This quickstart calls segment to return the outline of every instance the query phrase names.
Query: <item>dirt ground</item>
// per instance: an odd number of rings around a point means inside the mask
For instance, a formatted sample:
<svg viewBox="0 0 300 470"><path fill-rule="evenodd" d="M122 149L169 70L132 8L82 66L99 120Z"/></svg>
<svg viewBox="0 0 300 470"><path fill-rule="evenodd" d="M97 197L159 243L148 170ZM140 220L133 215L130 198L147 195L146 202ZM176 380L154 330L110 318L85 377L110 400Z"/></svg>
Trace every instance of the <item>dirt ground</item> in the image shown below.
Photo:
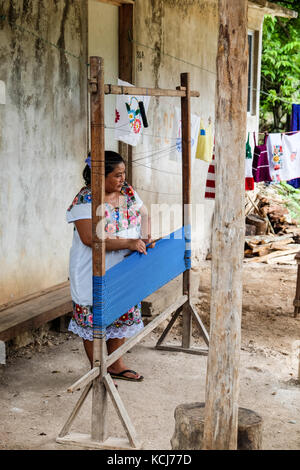
<svg viewBox="0 0 300 470"><path fill-rule="evenodd" d="M252 409L263 417L263 449L300 450L300 386L297 381L298 365L296 346L300 341L300 316L295 319L293 315L293 301L295 294L296 266L271 266L257 263L244 266L244 285L240 379L240 406ZM9 355L6 366L0 371L0 404L1 408L0 431L0 449L54 450L75 449L58 444L55 440L79 397L81 392L67 393L67 388L88 371L89 366L80 339L69 333L60 333L50 330L43 339L42 344L27 346ZM145 378L141 383L118 381L120 395L135 426L138 436L144 443L144 449L155 450L171 449L170 440L174 431L174 410L178 404L204 401L207 357L189 354L160 351L154 349L159 333L156 329L126 355L127 366L143 374ZM210 279L210 262L206 261L192 271L194 287L193 296L202 319L208 327L209 315ZM89 433L91 421L91 393L72 426L72 431ZM126 435L109 400L108 425L110 435L121 437ZM180 342L180 326L176 326L168 336L168 342ZM196 345L204 345L197 332L193 340Z"/></svg>

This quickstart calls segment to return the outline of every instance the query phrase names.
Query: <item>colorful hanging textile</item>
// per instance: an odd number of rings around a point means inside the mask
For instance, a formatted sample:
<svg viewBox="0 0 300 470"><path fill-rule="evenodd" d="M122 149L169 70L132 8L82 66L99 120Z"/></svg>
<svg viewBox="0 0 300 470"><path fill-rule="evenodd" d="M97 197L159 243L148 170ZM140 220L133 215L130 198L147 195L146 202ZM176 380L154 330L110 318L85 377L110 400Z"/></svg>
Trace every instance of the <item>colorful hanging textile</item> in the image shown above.
<svg viewBox="0 0 300 470"><path fill-rule="evenodd" d="M254 190L254 180L252 172L252 158L253 160L251 146L249 142L250 133L248 133L248 138L246 144L246 150L245 171L245 190Z"/></svg>
<svg viewBox="0 0 300 470"><path fill-rule="evenodd" d="M181 161L182 155L182 149L181 126L181 108L175 107L175 116L173 128L172 138L175 144L175 148L170 154L170 160ZM191 114L191 158L192 162L195 158L195 155L197 147L197 141L199 133L200 127L200 117L195 114Z"/></svg>
<svg viewBox="0 0 300 470"><path fill-rule="evenodd" d="M292 112L291 127L291 131L300 131L300 104L293 104L292 107Z"/></svg>
<svg viewBox="0 0 300 470"><path fill-rule="evenodd" d="M115 122L115 139L126 143L135 147L138 144L144 128L139 102L143 101L145 113L147 113L150 100L150 96L139 96L121 95L117 95L116 101ZM117 84L120 86L134 86L119 79Z"/></svg>
<svg viewBox="0 0 300 470"><path fill-rule="evenodd" d="M201 120L200 127L200 132L198 138L198 140L196 152L196 158L210 163L212 161L213 149L213 143L212 126L210 123L207 128L204 128L203 120Z"/></svg>
<svg viewBox="0 0 300 470"><path fill-rule="evenodd" d="M292 107L292 113L291 126L290 130L293 131L300 131L300 105L298 104L293 104ZM286 182L291 185L295 188L298 189L300 186L300 178L296 178L288 181Z"/></svg>
<svg viewBox="0 0 300 470"><path fill-rule="evenodd" d="M273 182L287 181L296 178L300 177L300 132L292 135L283 135L279 133L269 134L267 145L268 156L269 160L271 177Z"/></svg>
<svg viewBox="0 0 300 470"><path fill-rule="evenodd" d="M264 142L262 145L257 145L256 140L255 133L253 133L254 141L254 145L255 145L253 154L252 175L253 173L254 182L268 182L272 181L270 174L269 162L268 158L267 147L267 140L268 136L265 133Z"/></svg>
<svg viewBox="0 0 300 470"><path fill-rule="evenodd" d="M205 197L207 199L215 199L215 155L213 151L213 155L211 164L209 165L207 178L206 182Z"/></svg>

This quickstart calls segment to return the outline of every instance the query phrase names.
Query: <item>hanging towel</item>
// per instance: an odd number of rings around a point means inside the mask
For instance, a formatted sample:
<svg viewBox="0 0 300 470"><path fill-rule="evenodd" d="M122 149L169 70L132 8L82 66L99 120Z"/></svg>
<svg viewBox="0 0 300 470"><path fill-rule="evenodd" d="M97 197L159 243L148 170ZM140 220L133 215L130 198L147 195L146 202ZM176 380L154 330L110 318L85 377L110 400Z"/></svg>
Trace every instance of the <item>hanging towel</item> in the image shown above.
<svg viewBox="0 0 300 470"><path fill-rule="evenodd" d="M173 128L173 132L172 137L176 146L174 150L170 154L170 160L181 161L182 155L182 149L181 126L181 108L175 107L175 116ZM200 127L200 117L195 114L191 114L191 160L194 161L197 147L197 141L199 133Z"/></svg>
<svg viewBox="0 0 300 470"><path fill-rule="evenodd" d="M213 147L212 125L210 123L206 129L204 127L203 120L201 120L200 125L200 132L198 137L198 141L196 153L196 158L199 159L203 160L207 162L212 162L213 148Z"/></svg>
<svg viewBox="0 0 300 470"><path fill-rule="evenodd" d="M143 131L143 122L141 114L139 102L142 101L144 105L145 114L147 112L150 100L150 96L139 96L121 95L117 95L115 115L115 139L126 143L133 146L137 146ZM134 86L119 79L117 84L120 86Z"/></svg>
<svg viewBox="0 0 300 470"><path fill-rule="evenodd" d="M272 181L277 183L281 181L286 181L300 177L300 132L293 135L283 135L279 133L270 134L268 139L267 146Z"/></svg>
<svg viewBox="0 0 300 470"><path fill-rule="evenodd" d="M205 198L208 199L215 199L215 159L214 150L213 152L212 161L210 165L209 164L207 179L206 183Z"/></svg>
<svg viewBox="0 0 300 470"><path fill-rule="evenodd" d="M300 178L300 131L292 135L282 135L282 141L284 156L284 161L288 170L288 174L293 176L293 180L295 177L296 179Z"/></svg>
<svg viewBox="0 0 300 470"><path fill-rule="evenodd" d="M246 150L245 171L245 190L253 190L254 188L254 180L252 172L252 158L253 160L251 146L249 142L250 133L248 133L248 139L246 143Z"/></svg>
<svg viewBox="0 0 300 470"><path fill-rule="evenodd" d="M266 144L267 142L267 134L265 134L264 141L263 145L257 145L256 140L255 133L253 133L254 141L254 154L253 158L252 171L254 182L268 182L272 181L270 174L269 163Z"/></svg>

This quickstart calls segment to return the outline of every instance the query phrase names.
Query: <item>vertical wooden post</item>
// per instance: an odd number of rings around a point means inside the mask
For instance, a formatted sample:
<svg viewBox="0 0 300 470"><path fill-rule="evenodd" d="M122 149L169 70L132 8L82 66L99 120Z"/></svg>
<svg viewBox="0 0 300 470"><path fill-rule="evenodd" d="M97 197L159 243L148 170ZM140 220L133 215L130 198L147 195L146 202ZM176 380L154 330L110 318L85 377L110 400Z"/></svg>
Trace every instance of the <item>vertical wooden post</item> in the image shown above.
<svg viewBox="0 0 300 470"><path fill-rule="evenodd" d="M248 61L247 46L247 16L248 4L247 0L219 0L219 33L217 63L216 106L216 192L212 247L212 272L211 295L210 338L206 384L205 424L204 429L203 449L237 449L237 440L239 383L239 365L241 333L242 287L242 268L244 237L244 177L247 107L247 65Z"/></svg>
<svg viewBox="0 0 300 470"><path fill-rule="evenodd" d="M104 276L105 272L105 243L104 236L99 240L96 228L99 221L99 209L104 208L105 186L105 142L104 119L104 66L103 59L98 57L90 57L90 79L94 82L93 89L91 93L91 151L91 180L92 202L92 244L93 266L93 276ZM100 376L93 381L92 420L92 440L103 441L106 439L106 423L107 393L103 382L103 378L106 374L106 358L107 354L105 336L102 338L94 338L93 345L93 367L101 366L101 371Z"/></svg>
<svg viewBox="0 0 300 470"><path fill-rule="evenodd" d="M129 4L124 4L119 7L119 78L132 84L134 80L133 75L133 66L134 62L133 51L133 44L130 40L129 37L133 38L133 5ZM129 184L132 184L132 146L119 141L119 153L122 155L126 162L126 179Z"/></svg>
<svg viewBox="0 0 300 470"><path fill-rule="evenodd" d="M182 191L183 225L187 226L191 224L191 142L191 109L190 86L190 73L181 73L181 86L186 88L186 96L181 99L181 114L182 136ZM192 320L190 310L186 304L183 308L182 345L183 348L190 348L192 331ZM188 270L183 273L183 295L188 295L189 303L190 287L190 270Z"/></svg>

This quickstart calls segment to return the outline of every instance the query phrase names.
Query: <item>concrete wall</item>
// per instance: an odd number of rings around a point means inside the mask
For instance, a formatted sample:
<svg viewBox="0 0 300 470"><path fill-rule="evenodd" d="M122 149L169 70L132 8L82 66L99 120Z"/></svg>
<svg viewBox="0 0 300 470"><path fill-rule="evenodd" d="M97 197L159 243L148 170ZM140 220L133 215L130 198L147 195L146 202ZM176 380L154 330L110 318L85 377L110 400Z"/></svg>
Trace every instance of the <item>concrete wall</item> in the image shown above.
<svg viewBox="0 0 300 470"><path fill-rule="evenodd" d="M253 85L256 90L253 91L252 102L252 112L248 113L247 126L247 131L251 133L250 136L250 143L253 150L254 146L253 133L254 132L258 133L259 129L259 115L260 93L261 60L262 48L262 32L264 16L264 13L254 8L249 7L248 18L248 29L253 32L254 44L253 69L252 67L253 77Z"/></svg>
<svg viewBox="0 0 300 470"><path fill-rule="evenodd" d="M201 97L192 99L192 112L201 117L205 125L211 120L214 125L215 103L216 61L218 34L218 17L217 0L191 0L187 1L167 0L136 0L134 37L135 56L134 73L136 85L165 88L174 88L180 84L180 72L189 72L191 76L192 89L199 90ZM133 183L149 208L153 204L181 205L181 163L172 160L172 150L163 154L155 153L174 145L171 135L172 119L175 106L180 106L180 100L163 98L152 99L148 114L149 128L145 130L141 144L135 150L133 159L138 160L133 165ZM205 257L210 247L212 219L214 208L214 201L204 199L208 164L195 158L192 163L193 244L194 259ZM253 97L253 112L248 114L247 132L258 132L259 122L259 106L260 70L263 13L249 7L249 30L255 31L254 72L256 93ZM175 226L181 226L181 212L176 217ZM143 155L149 155L148 159L139 160ZM253 147L253 138L251 134L250 142Z"/></svg>
<svg viewBox="0 0 300 470"><path fill-rule="evenodd" d="M175 89L180 83L180 72L190 72L192 89L199 90L201 97L192 99L192 113L199 115L207 126L209 118L214 122L215 105L216 57L218 29L217 0L178 1L172 0L137 0L135 8L135 85ZM142 160L143 166L133 165L133 181L140 195L147 205L156 204L181 205L181 162L173 161L171 152ZM175 107L180 107L180 99L174 98L152 98L148 115L149 129L145 130L141 145L137 147L133 158L152 153L175 146L172 137L172 126ZM208 163L197 159L192 161L192 203L194 208L198 207L198 216L193 218L193 227L197 230L194 234L194 255L204 257L210 244L211 225L214 202L204 199ZM175 220L175 226L181 226L181 209ZM152 170L145 166L156 168Z"/></svg>
<svg viewBox="0 0 300 470"><path fill-rule="evenodd" d="M0 194L1 219L0 242L1 271L0 276L0 304L67 280L68 260L73 229L65 224L65 210L82 184L81 176L87 145L87 55L99 55L105 58L105 82L118 83L118 7L89 0L64 0L49 2L45 0L4 0L0 14L6 17L0 24L0 83L5 85L5 105L1 91L0 110L0 153L1 165L0 182L2 190ZM141 86L173 88L180 84L180 72L190 72L193 89L199 90L201 97L192 99L192 112L198 114L207 125L209 118L214 123L215 101L216 59L218 32L217 0L136 0L134 30L134 83ZM134 151L133 160L149 155L149 157L133 164L133 179L134 185L147 205L160 203L181 206L181 164L172 158L172 119L176 105L180 106L180 99L152 98L148 114L149 128L145 130L141 143ZM192 169L192 204L198 209L197 218L193 215L195 257L204 257L209 249L214 202L204 199L208 163L194 159ZM249 28L258 31L260 49L263 14L249 9ZM111 128L114 124L115 97L106 97L106 125ZM117 150L118 146L113 137L113 130L106 129L106 148ZM249 130L258 130L258 97L256 114L248 118ZM181 223L181 210L173 223L178 227ZM88 52L87 50L87 25L89 21ZM260 59L256 65L259 78ZM161 149L170 149L162 154ZM160 152L155 158L153 152Z"/></svg>
<svg viewBox="0 0 300 470"><path fill-rule="evenodd" d="M0 304L43 289L67 280L69 251L73 230L65 223L65 210L82 184L83 157L86 151L86 106L87 94L86 80L87 6L85 0L64 0L60 1L34 0L3 0L1 4L1 14L6 18L0 22L0 79L5 84L6 104L0 104L0 159L1 163L0 180L1 189L0 196L1 227L0 232Z"/></svg>
<svg viewBox="0 0 300 470"><path fill-rule="evenodd" d="M88 5L88 55L103 57L104 61L104 75L105 83L117 84L118 80L118 7L93 0L89 0ZM114 95L107 95L105 98L105 124L107 128L105 132L105 146L107 150L111 150L118 151L118 143L114 138L115 112L115 105L116 99Z"/></svg>

